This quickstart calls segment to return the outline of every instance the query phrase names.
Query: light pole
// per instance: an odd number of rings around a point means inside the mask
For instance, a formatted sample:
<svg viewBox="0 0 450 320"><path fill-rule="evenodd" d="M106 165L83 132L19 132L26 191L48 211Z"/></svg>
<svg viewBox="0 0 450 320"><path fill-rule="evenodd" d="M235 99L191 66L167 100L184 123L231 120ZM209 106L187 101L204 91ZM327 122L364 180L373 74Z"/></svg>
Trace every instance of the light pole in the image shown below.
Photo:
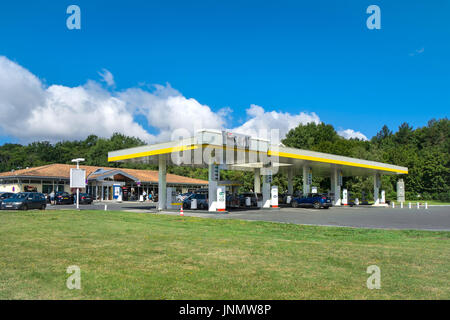
<svg viewBox="0 0 450 320"><path fill-rule="evenodd" d="M83 158L75 158L77 159L73 159L72 162L76 162L77 166L77 169L79 169L79 162L83 162L86 160ZM77 189L76 202L76 207L78 211L79 208L79 188L75 188Z"/></svg>

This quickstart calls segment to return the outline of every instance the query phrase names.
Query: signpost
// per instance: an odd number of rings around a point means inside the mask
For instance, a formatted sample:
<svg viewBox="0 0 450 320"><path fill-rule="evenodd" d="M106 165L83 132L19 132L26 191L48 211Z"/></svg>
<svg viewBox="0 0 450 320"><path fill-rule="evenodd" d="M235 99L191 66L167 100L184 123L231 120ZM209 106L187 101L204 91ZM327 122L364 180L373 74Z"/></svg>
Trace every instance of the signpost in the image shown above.
<svg viewBox="0 0 450 320"><path fill-rule="evenodd" d="M70 186L71 188L75 188L77 189L76 202L76 206L78 210L79 208L79 188L85 188L86 184L86 173L84 169L80 169L79 166L79 162L85 161L85 159L83 158L76 158L78 159L73 159L72 162L76 162L77 163L77 167L76 169L72 168L70 170Z"/></svg>

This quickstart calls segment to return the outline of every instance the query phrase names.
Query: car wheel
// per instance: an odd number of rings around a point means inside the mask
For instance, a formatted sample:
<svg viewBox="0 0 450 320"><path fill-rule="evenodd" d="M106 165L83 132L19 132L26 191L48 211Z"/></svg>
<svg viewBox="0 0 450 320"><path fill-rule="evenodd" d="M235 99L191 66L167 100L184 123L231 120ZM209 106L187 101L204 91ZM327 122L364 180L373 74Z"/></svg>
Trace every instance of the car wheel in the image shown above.
<svg viewBox="0 0 450 320"><path fill-rule="evenodd" d="M46 205L43 204L40 209L41 210L45 210L46 209Z"/></svg>
<svg viewBox="0 0 450 320"><path fill-rule="evenodd" d="M291 204L293 208L298 208L299 205L297 201L293 200L292 199Z"/></svg>
<svg viewBox="0 0 450 320"><path fill-rule="evenodd" d="M314 202L313 207L316 209L320 209L320 203L318 202Z"/></svg>

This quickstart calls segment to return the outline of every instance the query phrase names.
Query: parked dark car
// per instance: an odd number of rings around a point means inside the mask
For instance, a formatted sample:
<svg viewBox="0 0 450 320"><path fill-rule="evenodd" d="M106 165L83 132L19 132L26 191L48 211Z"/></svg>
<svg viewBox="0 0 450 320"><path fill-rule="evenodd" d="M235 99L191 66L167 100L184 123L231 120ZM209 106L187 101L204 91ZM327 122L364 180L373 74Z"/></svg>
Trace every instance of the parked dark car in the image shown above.
<svg viewBox="0 0 450 320"><path fill-rule="evenodd" d="M246 192L239 195L239 205L242 207L246 207L246 198L249 197L250 199L250 206L253 207L257 207L258 199L258 195L255 193L250 192ZM260 201L262 201L262 195L261 193L261 197Z"/></svg>
<svg viewBox="0 0 450 320"><path fill-rule="evenodd" d="M15 194L11 192L4 192L0 193L0 208L1 210L1 205L3 200L6 199L13 197Z"/></svg>
<svg viewBox="0 0 450 320"><path fill-rule="evenodd" d="M186 209L190 209L191 207L191 202L193 199L197 199L197 208L203 210L207 210L208 208L208 195L203 193L195 193L183 200L183 208Z"/></svg>
<svg viewBox="0 0 450 320"><path fill-rule="evenodd" d="M286 192L284 193L280 193L278 196L278 204L281 205L279 204L290 204L290 201L289 202L289 203L288 203L287 199L289 195L290 196L292 200L292 195Z"/></svg>
<svg viewBox="0 0 450 320"><path fill-rule="evenodd" d="M57 192L55 195L55 200L56 204L73 204L73 198L69 193L65 192Z"/></svg>
<svg viewBox="0 0 450 320"><path fill-rule="evenodd" d="M226 196L226 208L239 208L240 204L240 200L238 195L230 193L227 193Z"/></svg>
<svg viewBox="0 0 450 320"><path fill-rule="evenodd" d="M191 192L186 192L188 193L184 193L177 195L176 199L178 200L176 201L182 202L189 197L193 195L193 193Z"/></svg>
<svg viewBox="0 0 450 320"><path fill-rule="evenodd" d="M14 195L13 197L2 200L1 208L5 210L21 210L36 209L45 210L46 206L46 200L44 194L35 192L22 192Z"/></svg>
<svg viewBox="0 0 450 320"><path fill-rule="evenodd" d="M353 193L349 192L347 194L347 205L351 207L355 206L356 205L360 203L358 202L357 204L356 199L356 198Z"/></svg>
<svg viewBox="0 0 450 320"><path fill-rule="evenodd" d="M92 204L93 200L93 197L90 195L86 193L80 193L79 196L79 204ZM74 198L73 198L76 204L76 194L74 194Z"/></svg>
<svg viewBox="0 0 450 320"><path fill-rule="evenodd" d="M299 198L303 197L303 192L301 191L295 191L293 194L286 192L279 194L278 201L279 204L287 205L291 205L291 202L293 198Z"/></svg>
<svg viewBox="0 0 450 320"><path fill-rule="evenodd" d="M328 209L332 205L331 198L325 194L313 194L309 193L306 197L294 197L291 201L291 203L292 207L296 208L300 206L309 207L313 207L317 209L322 208Z"/></svg>

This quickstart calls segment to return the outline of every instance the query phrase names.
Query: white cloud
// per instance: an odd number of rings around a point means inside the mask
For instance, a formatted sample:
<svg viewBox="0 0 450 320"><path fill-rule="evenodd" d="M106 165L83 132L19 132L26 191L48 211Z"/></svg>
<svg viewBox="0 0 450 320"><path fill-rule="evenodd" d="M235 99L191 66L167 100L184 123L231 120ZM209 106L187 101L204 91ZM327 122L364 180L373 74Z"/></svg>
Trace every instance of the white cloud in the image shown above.
<svg viewBox="0 0 450 320"><path fill-rule="evenodd" d="M11 61L4 57L0 56L0 104L1 118L0 125L3 126L14 127L14 124L17 120L16 107L20 105L21 116L25 116L31 112L36 104L40 104L44 102L45 90L40 80L21 66Z"/></svg>
<svg viewBox="0 0 450 320"><path fill-rule="evenodd" d="M216 113L212 111L210 107L202 104L192 98L186 98L177 91L168 85L164 86L157 85L155 91L151 92L143 90L139 88L132 88L120 93L118 96L121 100L125 101L129 107L135 114L139 114L146 117L148 125L159 130L159 133L156 138L157 141L165 141L170 140L174 131L183 129L187 133L192 134L197 130L203 128L219 129L223 127L225 123L223 111Z"/></svg>
<svg viewBox="0 0 450 320"><path fill-rule="evenodd" d="M414 52L410 53L409 52L409 56L414 56L422 54L424 52L424 48L422 46L422 48L414 50Z"/></svg>
<svg viewBox="0 0 450 320"><path fill-rule="evenodd" d="M257 105L252 105L246 110L247 118L243 124L233 128L227 124L232 120L232 109L227 106L216 111L192 98L187 98L169 85L156 85L139 88L131 88L118 92L114 90L114 76L107 70L103 68L101 75L103 79L112 89L107 91L98 82L92 81L76 87L69 87L55 84L47 87L33 74L18 64L0 55L0 133L16 138L24 142L43 140L53 141L83 139L91 133L103 137L109 137L115 132L137 137L149 143L167 141L173 138L174 131L178 135L191 135L198 129L205 128L214 129L229 128L233 131L256 136L265 130L278 129L281 139L291 129L299 125L311 122L320 123L319 116L314 113L305 113L291 114L286 112L268 111ZM353 137L367 139L362 133L348 129L338 133L346 138ZM137 117L145 119L149 128L156 133L151 134L140 124L136 121Z"/></svg>
<svg viewBox="0 0 450 320"><path fill-rule="evenodd" d="M111 72L106 69L102 69L102 72L98 72L98 74L102 77L102 81L106 82L107 85L114 88L115 84L114 78Z"/></svg>
<svg viewBox="0 0 450 320"><path fill-rule="evenodd" d="M27 70L4 57L0 57L0 113L2 117L0 121L0 131L24 141L46 140L55 141L65 139L69 140L78 139L83 139L90 134L108 137L115 132L120 132L132 136L140 137L145 140L150 140L151 136L138 124L134 120L132 115L126 108L126 104L111 95L94 82L88 82L86 85L72 88L58 85L53 85L47 88L44 87L41 81Z"/></svg>
<svg viewBox="0 0 450 320"><path fill-rule="evenodd" d="M355 131L352 129L347 129L345 130L341 130L337 132L338 134L346 139L356 138L362 140L368 140L366 136L360 132L359 131Z"/></svg>
<svg viewBox="0 0 450 320"><path fill-rule="evenodd" d="M4 57L0 57L0 114L6 115L6 120L3 116L0 122L0 132L15 137L25 142L39 140L47 140L51 141L81 139L90 134L94 134L104 137L110 137L115 131L131 136L138 137L150 143L172 139L171 135L175 130L186 129L189 135L197 129L206 128L221 128L225 126L225 118L230 110L222 109L217 113L213 112L209 106L200 103L192 98L186 98L170 86L155 85L152 92L137 88L131 88L121 92L109 92L93 81L89 81L84 85L72 88L60 85L52 85L46 88L39 79L26 69ZM134 118L138 115L143 115L147 119L148 125L158 131L156 135L149 134ZM104 79L109 85L113 84L113 76L107 70L103 70Z"/></svg>
<svg viewBox="0 0 450 320"><path fill-rule="evenodd" d="M231 130L233 131L254 136L258 136L260 132L267 130L275 129L279 130L280 139L282 139L290 129L297 127L300 123L304 124L312 122L316 123L320 123L320 118L314 112L310 113L301 112L295 115L286 112L266 111L260 106L256 105L251 105L246 111L247 115L249 119L242 125Z"/></svg>

